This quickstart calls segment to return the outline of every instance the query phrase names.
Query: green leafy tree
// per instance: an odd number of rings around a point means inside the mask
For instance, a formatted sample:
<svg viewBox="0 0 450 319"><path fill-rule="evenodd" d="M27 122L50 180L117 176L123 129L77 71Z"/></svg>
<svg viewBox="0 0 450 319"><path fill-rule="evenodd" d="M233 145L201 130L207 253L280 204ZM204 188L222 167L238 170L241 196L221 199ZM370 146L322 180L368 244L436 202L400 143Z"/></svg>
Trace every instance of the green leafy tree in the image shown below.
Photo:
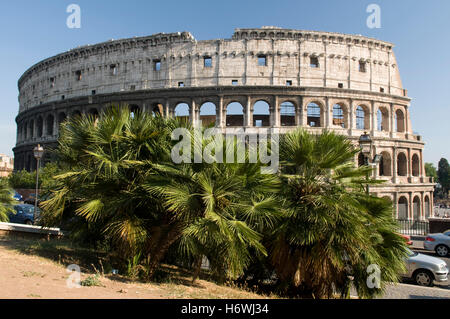
<svg viewBox="0 0 450 319"><path fill-rule="evenodd" d="M14 204L14 200L12 196L13 195L8 183L8 179L2 178L0 180L0 222L5 222L9 221L8 214L10 212L14 212L13 208L12 210L12 205Z"/></svg>
<svg viewBox="0 0 450 319"><path fill-rule="evenodd" d="M20 170L22 171L16 171L11 174L8 178L10 186L15 189L34 189L35 187L36 180L36 176L35 172L29 172L25 170Z"/></svg>
<svg viewBox="0 0 450 319"><path fill-rule="evenodd" d="M280 280L280 291L291 294L317 298L328 298L339 292L344 297L348 297L351 284L355 286L359 296L368 297L382 293L386 283L398 281L398 274L404 271L404 260L406 248L403 238L396 234L398 228L392 217L392 203L384 199L368 196L364 193L365 175L372 168L364 167L356 168L354 162L355 156L358 152L347 138L331 132L325 132L320 135L313 135L301 129L283 136L280 143L281 173L281 198L284 203L284 216L266 241L271 262ZM369 289L366 282L368 276L367 267L372 264L378 265L381 270L381 289Z"/></svg>
<svg viewBox="0 0 450 319"><path fill-rule="evenodd" d="M436 182L438 178L437 171L436 167L431 163L425 163L425 168L426 176L434 178L434 179Z"/></svg>
<svg viewBox="0 0 450 319"><path fill-rule="evenodd" d="M440 184L441 184L444 196L447 197L448 195L448 191L450 188L450 166L446 158L441 158L438 164L438 172L437 170L438 180Z"/></svg>

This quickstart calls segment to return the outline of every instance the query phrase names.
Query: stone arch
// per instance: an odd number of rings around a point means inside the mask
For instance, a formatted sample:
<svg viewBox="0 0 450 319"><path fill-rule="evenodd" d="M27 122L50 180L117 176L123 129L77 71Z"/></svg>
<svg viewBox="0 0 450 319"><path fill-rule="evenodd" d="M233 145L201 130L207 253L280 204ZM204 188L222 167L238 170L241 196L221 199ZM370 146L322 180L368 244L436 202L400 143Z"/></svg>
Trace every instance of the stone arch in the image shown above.
<svg viewBox="0 0 450 319"><path fill-rule="evenodd" d="M295 103L294 103L290 101L283 101L280 105L280 122L281 126L295 126L296 124L295 120L296 116L296 110Z"/></svg>
<svg viewBox="0 0 450 319"><path fill-rule="evenodd" d="M199 118L201 122L202 126L207 127L212 125L214 126L216 122L217 114L216 110L216 106L213 102L207 101L203 103L202 103L199 110Z"/></svg>
<svg viewBox="0 0 450 319"><path fill-rule="evenodd" d="M384 151L382 152L381 153L381 157L379 165L379 176L392 176L392 163L391 156L389 152Z"/></svg>
<svg viewBox="0 0 450 319"><path fill-rule="evenodd" d="M412 175L416 177L420 176L420 163L419 156L416 154L415 153L412 157L411 163L412 167Z"/></svg>
<svg viewBox="0 0 450 319"><path fill-rule="evenodd" d="M307 116L307 120L308 126L313 127L323 127L324 121L324 112L323 108L321 104L317 102L311 102L309 103L308 103L306 108Z"/></svg>
<svg viewBox="0 0 450 319"><path fill-rule="evenodd" d="M71 115L71 117L81 117L82 115L81 111L77 110L74 110Z"/></svg>
<svg viewBox="0 0 450 319"><path fill-rule="evenodd" d="M37 137L42 137L44 133L43 129L44 123L42 116L39 116L37 120Z"/></svg>
<svg viewBox="0 0 450 319"><path fill-rule="evenodd" d="M188 121L190 120L190 108L189 104L183 102L176 104L176 105L174 109L174 116L177 118L187 122Z"/></svg>
<svg viewBox="0 0 450 319"><path fill-rule="evenodd" d="M369 130L370 128L370 111L369 109L366 105L362 104L357 106L355 110L356 124L356 129L365 130Z"/></svg>
<svg viewBox="0 0 450 319"><path fill-rule="evenodd" d="M271 118L270 109L270 105L267 101L263 100L257 100L253 105L253 126L256 127L267 127L271 126L271 121L270 116Z"/></svg>
<svg viewBox="0 0 450 319"><path fill-rule="evenodd" d="M400 176L407 176L407 158L405 154L406 153L400 152L397 156L397 175Z"/></svg>
<svg viewBox="0 0 450 319"><path fill-rule="evenodd" d="M389 131L389 112L387 108L383 106L380 106L377 111L377 130L380 131Z"/></svg>
<svg viewBox="0 0 450 319"><path fill-rule="evenodd" d="M413 219L415 220L419 220L421 216L421 201L419 196L415 196L413 199Z"/></svg>
<svg viewBox="0 0 450 319"><path fill-rule="evenodd" d="M226 126L243 126L245 125L244 120L244 108L241 103L233 101L226 105Z"/></svg>
<svg viewBox="0 0 450 319"><path fill-rule="evenodd" d="M34 136L34 121L32 118L29 122L28 126L29 130L29 134L28 136L29 138L33 138Z"/></svg>
<svg viewBox="0 0 450 319"><path fill-rule="evenodd" d="M46 135L49 136L53 136L54 132L54 116L51 114L49 114L46 119Z"/></svg>
<svg viewBox="0 0 450 319"><path fill-rule="evenodd" d="M359 167L366 165L366 160L364 155L361 151L360 153L359 151L357 160L358 164L358 168Z"/></svg>
<svg viewBox="0 0 450 319"><path fill-rule="evenodd" d="M163 104L159 103L153 103L151 106L151 112L152 116L163 116L164 112L164 109Z"/></svg>
<svg viewBox="0 0 450 319"><path fill-rule="evenodd" d="M332 112L333 120L332 124L343 128L348 128L348 119L347 121L348 114L347 107L342 103L337 103L333 105Z"/></svg>
<svg viewBox="0 0 450 319"><path fill-rule="evenodd" d="M133 117L138 113L141 112L141 109L139 105L135 104L129 104L128 107L129 110L132 118Z"/></svg>
<svg viewBox="0 0 450 319"><path fill-rule="evenodd" d="M408 220L408 200L405 196L401 196L398 201L397 206L398 216L398 220Z"/></svg>
<svg viewBox="0 0 450 319"><path fill-rule="evenodd" d="M60 124L63 123L66 119L67 117L65 113L63 112L62 112L58 114L58 125L62 125Z"/></svg>
<svg viewBox="0 0 450 319"><path fill-rule="evenodd" d="M395 118L396 132L405 132L405 117L403 112L401 109L397 109L395 113Z"/></svg>

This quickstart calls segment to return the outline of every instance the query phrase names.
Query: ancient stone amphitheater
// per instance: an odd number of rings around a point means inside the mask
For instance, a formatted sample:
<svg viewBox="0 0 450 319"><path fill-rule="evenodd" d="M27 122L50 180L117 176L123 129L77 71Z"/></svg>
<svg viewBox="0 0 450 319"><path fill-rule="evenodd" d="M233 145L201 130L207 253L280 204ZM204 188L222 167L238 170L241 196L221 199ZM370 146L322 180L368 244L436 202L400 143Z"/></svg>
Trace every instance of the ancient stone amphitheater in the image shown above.
<svg viewBox="0 0 450 319"><path fill-rule="evenodd" d="M365 132L369 133L374 141L372 155L381 155L381 160L374 173L375 177L386 181L383 185L371 187L371 193L391 198L397 205L397 218L402 219L424 219L432 214L434 185L432 180L425 176L423 157L424 143L419 135L413 133L410 119L411 101L402 85L397 63L393 50L393 44L357 35L263 27L259 29L236 29L231 39L197 41L189 32L162 34L118 40L80 47L44 60L29 68L18 81L20 110L17 119L17 143L15 149L15 169L33 169L37 166L31 150L39 143L47 149L56 143L59 124L67 117L83 113L97 114L112 103L129 105L132 111L139 110L169 116L185 116L195 125L214 123L225 132L243 127L248 134L274 126L285 132L300 126L314 132L331 129L347 136L357 144L360 136ZM362 161L361 155L354 161Z"/></svg>

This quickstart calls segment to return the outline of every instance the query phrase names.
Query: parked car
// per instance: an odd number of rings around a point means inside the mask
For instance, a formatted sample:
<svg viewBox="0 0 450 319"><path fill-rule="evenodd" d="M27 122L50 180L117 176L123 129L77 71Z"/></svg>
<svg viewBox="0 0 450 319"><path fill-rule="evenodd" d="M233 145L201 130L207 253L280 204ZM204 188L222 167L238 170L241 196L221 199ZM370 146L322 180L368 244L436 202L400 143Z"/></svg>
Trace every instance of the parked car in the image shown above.
<svg viewBox="0 0 450 319"><path fill-rule="evenodd" d="M441 259L411 251L412 250L408 249L408 258L406 259L407 273L403 275L403 277L414 280L415 283L421 286L433 286L434 281L439 282L446 282L448 279L448 271L447 264Z"/></svg>
<svg viewBox="0 0 450 319"><path fill-rule="evenodd" d="M10 223L16 223L32 225L35 223L34 214L34 207L33 205L25 204L21 204L17 205L14 205L14 207L15 213L11 212L8 214ZM36 221L38 220L40 212L40 211L38 207L36 217Z"/></svg>
<svg viewBox="0 0 450 319"><path fill-rule="evenodd" d="M450 244L450 230L448 230L443 233L428 234L425 240L423 245L426 250L435 251L437 255L441 257L445 257L449 254Z"/></svg>

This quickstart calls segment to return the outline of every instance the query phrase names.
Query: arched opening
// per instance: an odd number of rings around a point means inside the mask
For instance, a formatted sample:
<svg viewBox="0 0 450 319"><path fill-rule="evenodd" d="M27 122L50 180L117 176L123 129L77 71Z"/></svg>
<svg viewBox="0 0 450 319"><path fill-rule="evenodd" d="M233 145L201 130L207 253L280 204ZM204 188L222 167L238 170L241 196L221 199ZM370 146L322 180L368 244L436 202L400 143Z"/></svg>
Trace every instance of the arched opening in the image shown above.
<svg viewBox="0 0 450 319"><path fill-rule="evenodd" d="M76 111L72 112L72 117L81 117L82 115L80 111L78 110L74 110Z"/></svg>
<svg viewBox="0 0 450 319"><path fill-rule="evenodd" d="M406 197L403 196L399 199L397 207L398 215L398 220L408 220L408 201Z"/></svg>
<svg viewBox="0 0 450 319"><path fill-rule="evenodd" d="M186 103L181 103L177 104L174 110L174 114L176 118L180 119L180 120L188 122L190 118L189 107L190 106Z"/></svg>
<svg viewBox="0 0 450 319"><path fill-rule="evenodd" d="M54 120L54 119L53 115L48 115L46 121L46 135L49 136L53 136Z"/></svg>
<svg viewBox="0 0 450 319"><path fill-rule="evenodd" d="M358 167L364 166L366 163L365 157L361 151L358 155Z"/></svg>
<svg viewBox="0 0 450 319"><path fill-rule="evenodd" d="M430 208L430 199L428 195L426 196L425 197L424 202L425 214L425 218L429 218L431 216L430 213L431 209Z"/></svg>
<svg viewBox="0 0 450 319"><path fill-rule="evenodd" d="M204 128L205 127L215 126L216 120L216 106L214 103L210 102L206 102L201 105L200 110L200 118L201 124Z"/></svg>
<svg viewBox="0 0 450 319"><path fill-rule="evenodd" d="M253 126L256 127L266 127L270 126L270 107L268 103L264 101L260 100L261 101L257 101L254 105L253 116Z"/></svg>
<svg viewBox="0 0 450 319"><path fill-rule="evenodd" d="M412 158L412 175L416 177L418 177L420 174L420 163L419 158L417 154L414 154Z"/></svg>
<svg viewBox="0 0 450 319"><path fill-rule="evenodd" d="M383 107L380 107L377 111L377 130L380 131L389 131L389 118L387 109Z"/></svg>
<svg viewBox="0 0 450 319"><path fill-rule="evenodd" d="M405 132L404 114L403 113L399 108L395 113L395 120L396 128L396 132Z"/></svg>
<svg viewBox="0 0 450 319"><path fill-rule="evenodd" d="M400 176L407 176L407 159L405 154L403 153L399 153L397 157L397 175Z"/></svg>
<svg viewBox="0 0 450 319"><path fill-rule="evenodd" d="M307 109L307 116L308 126L313 127L322 127L322 110L320 106L316 103L313 102L308 104Z"/></svg>
<svg viewBox="0 0 450 319"><path fill-rule="evenodd" d="M39 116L37 120L37 137L42 137L43 135L43 120L41 116Z"/></svg>
<svg viewBox="0 0 450 319"><path fill-rule="evenodd" d="M22 140L23 140L27 139L28 135L28 123L26 122L24 122L23 127L23 131Z"/></svg>
<svg viewBox="0 0 450 319"><path fill-rule="evenodd" d="M356 129L365 130L369 129L368 113L363 106L358 106L356 109Z"/></svg>
<svg viewBox="0 0 450 319"><path fill-rule="evenodd" d="M347 125L345 119L345 114L343 106L339 104L335 104L333 107L333 125L335 125L343 128L347 127Z"/></svg>
<svg viewBox="0 0 450 319"><path fill-rule="evenodd" d="M226 126L244 126L244 118L243 107L240 103L236 102L232 102L227 105L226 112Z"/></svg>
<svg viewBox="0 0 450 319"><path fill-rule="evenodd" d="M421 212L421 205L420 198L417 196L415 196L413 202L413 214L414 220L420 220Z"/></svg>
<svg viewBox="0 0 450 319"><path fill-rule="evenodd" d="M155 103L157 104L153 104L151 109L151 113L153 117L158 116L163 116L164 112L163 109L163 105L159 103Z"/></svg>
<svg viewBox="0 0 450 319"><path fill-rule="evenodd" d="M391 158L390 154L387 152L382 152L381 155L381 157L379 165L379 176L392 176L392 175L391 166L392 168Z"/></svg>
<svg viewBox="0 0 450 319"><path fill-rule="evenodd" d="M130 104L128 107L130 112L131 117L134 118L136 114L140 112L140 107L138 105L134 104Z"/></svg>
<svg viewBox="0 0 450 319"><path fill-rule="evenodd" d="M66 119L67 116L66 115L63 111L62 113L59 113L58 118L58 125L62 125L60 124L63 123Z"/></svg>
<svg viewBox="0 0 450 319"><path fill-rule="evenodd" d="M288 101L284 102L280 105L280 118L281 126L295 126L295 117L296 113L295 106L292 102Z"/></svg>
<svg viewBox="0 0 450 319"><path fill-rule="evenodd" d="M30 120L29 125L29 136L27 137L32 138L34 137L34 120Z"/></svg>

